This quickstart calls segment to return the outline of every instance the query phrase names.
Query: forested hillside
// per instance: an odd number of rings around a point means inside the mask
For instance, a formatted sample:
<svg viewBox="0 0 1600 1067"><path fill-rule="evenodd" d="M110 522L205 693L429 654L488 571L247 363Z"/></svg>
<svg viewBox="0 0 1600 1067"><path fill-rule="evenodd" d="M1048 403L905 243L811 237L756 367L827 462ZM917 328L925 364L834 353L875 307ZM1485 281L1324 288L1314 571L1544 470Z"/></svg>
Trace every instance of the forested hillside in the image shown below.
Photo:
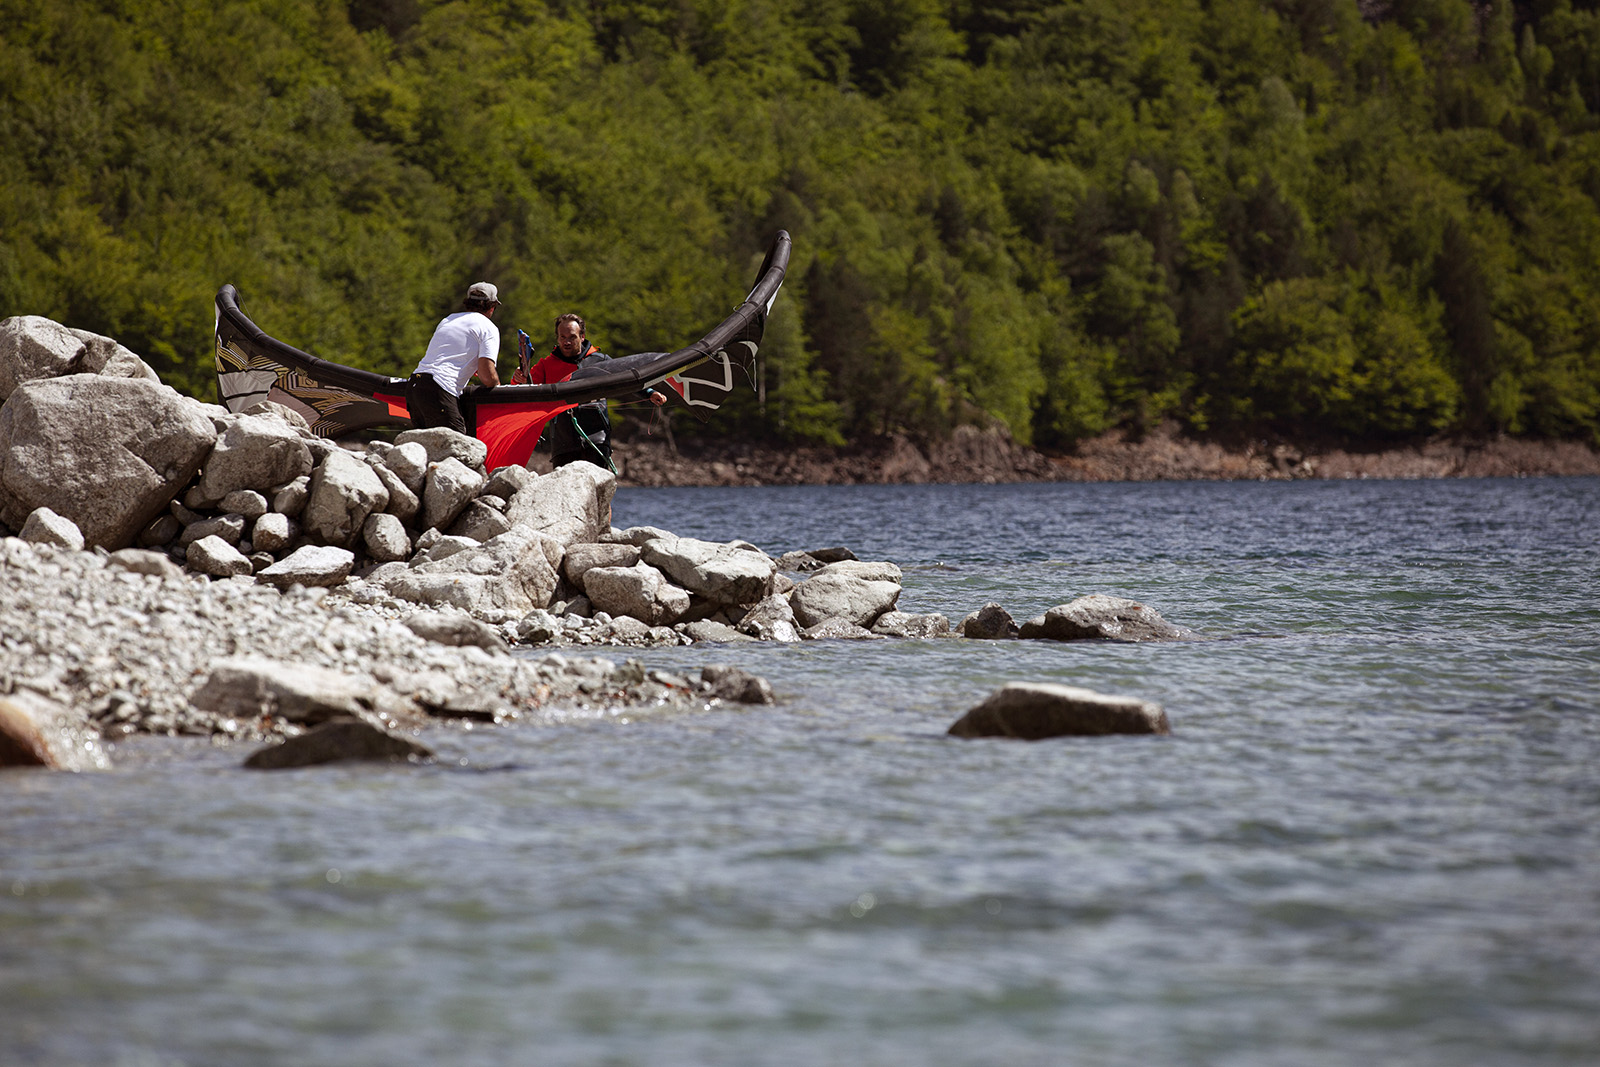
<svg viewBox="0 0 1600 1067"><path fill-rule="evenodd" d="M474 279L496 281L506 301L499 322L544 338L557 311L581 310L597 343L615 353L676 346L696 337L737 303L773 230L791 230L796 255L769 334L766 412L750 396L717 417L713 429L833 444L891 430L936 436L961 422L1002 421L1019 440L1054 449L1118 424L1143 428L1173 417L1198 432L1280 433L1374 443L1447 431L1600 439L1600 14L1593 0L1377 0L1360 8L1354 0L456 0L0 0L0 316L37 313L120 338L186 391L210 398L211 299L221 282L235 282L252 317L272 334L328 359L408 374L434 325Z"/></svg>

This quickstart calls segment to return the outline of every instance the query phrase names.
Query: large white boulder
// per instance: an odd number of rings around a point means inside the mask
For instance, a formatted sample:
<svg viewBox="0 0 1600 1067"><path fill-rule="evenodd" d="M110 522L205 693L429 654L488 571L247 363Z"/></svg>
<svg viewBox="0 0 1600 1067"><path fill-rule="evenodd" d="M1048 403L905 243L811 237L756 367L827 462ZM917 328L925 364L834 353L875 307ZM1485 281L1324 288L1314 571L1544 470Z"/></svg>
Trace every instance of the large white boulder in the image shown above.
<svg viewBox="0 0 1600 1067"><path fill-rule="evenodd" d="M452 457L471 469L481 469L487 457L487 446L483 441L447 428L436 427L408 430L396 435L395 444L399 448L411 444L420 444L426 451L428 464L437 463Z"/></svg>
<svg viewBox="0 0 1600 1067"><path fill-rule="evenodd" d="M515 526L525 526L547 533L564 545L596 542L610 530L611 504L616 486L616 475L583 461L564 465L548 474L533 479L511 497L507 504L506 515Z"/></svg>
<svg viewBox="0 0 1600 1067"><path fill-rule="evenodd" d="M650 625L671 625L690 608L690 597L686 591L672 584L660 570L643 562L626 567L592 567L583 574L583 589L594 608L615 616L628 616Z"/></svg>
<svg viewBox="0 0 1600 1067"><path fill-rule="evenodd" d="M483 487L484 477L456 458L448 457L431 465L427 473L422 498L422 527L445 530Z"/></svg>
<svg viewBox="0 0 1600 1067"><path fill-rule="evenodd" d="M206 460L198 487L197 504L214 505L236 490L253 490L263 494L313 472L312 452L305 438L284 419L266 414L257 416L236 416L220 435L210 456Z"/></svg>
<svg viewBox="0 0 1600 1067"><path fill-rule="evenodd" d="M266 414L255 416L237 416L222 433L205 464L198 488L198 504L214 504L236 490L255 490L262 494L310 473L312 461L306 439L287 422Z"/></svg>
<svg viewBox="0 0 1600 1067"><path fill-rule="evenodd" d="M818 572L815 576L800 584L790 593L790 604L801 627L809 628L831 619L843 619L858 627L869 627L882 615L894 607L902 587L897 583L888 581L871 581L846 574Z"/></svg>
<svg viewBox="0 0 1600 1067"><path fill-rule="evenodd" d="M519 526L480 545L458 551L443 558L426 560L402 573L392 575L383 582L392 595L427 606L457 608L494 623L520 618L535 609L547 607L555 590L563 546L537 531Z"/></svg>
<svg viewBox="0 0 1600 1067"><path fill-rule="evenodd" d="M776 567L775 562L763 552L743 542L723 543L671 536L649 539L640 546L641 559L662 571L691 593L719 605L749 604L761 600L768 592Z"/></svg>
<svg viewBox="0 0 1600 1067"><path fill-rule="evenodd" d="M16 530L36 507L45 507L75 522L87 543L113 550L128 546L194 475L215 441L215 429L196 405L170 389L145 380L81 374L24 383L15 389L0 410L0 521Z"/></svg>
<svg viewBox="0 0 1600 1067"><path fill-rule="evenodd" d="M349 452L337 448L332 450L312 474L307 502L300 518L301 525L308 535L334 546L349 548L355 544L369 515L384 508L389 497L382 483L369 465Z"/></svg>

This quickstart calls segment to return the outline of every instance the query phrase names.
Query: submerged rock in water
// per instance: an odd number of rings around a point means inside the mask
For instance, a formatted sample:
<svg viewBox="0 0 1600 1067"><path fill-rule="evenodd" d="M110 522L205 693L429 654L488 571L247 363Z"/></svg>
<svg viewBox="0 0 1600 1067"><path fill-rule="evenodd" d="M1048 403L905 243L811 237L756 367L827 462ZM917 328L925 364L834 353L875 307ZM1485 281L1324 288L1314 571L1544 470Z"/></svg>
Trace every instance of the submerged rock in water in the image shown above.
<svg viewBox="0 0 1600 1067"><path fill-rule="evenodd" d="M960 629L962 636L972 639L999 640L1017 638L1019 630L1011 615L1000 604L991 602L965 617L961 622Z"/></svg>
<svg viewBox="0 0 1600 1067"><path fill-rule="evenodd" d="M425 746L358 719L337 719L325 723L303 734L257 751L244 761L243 766L252 769L283 769L343 761L377 760L382 761L414 761L433 757L432 751Z"/></svg>
<svg viewBox="0 0 1600 1067"><path fill-rule="evenodd" d="M1103 694L1081 688L1049 683L1013 682L1005 686L966 713L949 728L948 735L960 737L1003 737L1032 740L1061 736L1097 736L1115 734L1170 734L1170 724L1160 705L1130 697Z"/></svg>
<svg viewBox="0 0 1600 1067"><path fill-rule="evenodd" d="M716 698L740 703L759 704L774 704L775 698L769 683L763 678L736 667L724 665L713 665L702 668L701 680L711 686L711 695Z"/></svg>
<svg viewBox="0 0 1600 1067"><path fill-rule="evenodd" d="M1128 599L1096 594L1083 597L1053 608L1023 624L1018 635L1023 639L1144 641L1180 639L1185 632L1165 621L1158 612L1141 603Z"/></svg>
<svg viewBox="0 0 1600 1067"><path fill-rule="evenodd" d="M891 610L882 616L870 627L873 633L891 637L908 638L925 638L949 636L951 632L948 618L940 613L914 614Z"/></svg>

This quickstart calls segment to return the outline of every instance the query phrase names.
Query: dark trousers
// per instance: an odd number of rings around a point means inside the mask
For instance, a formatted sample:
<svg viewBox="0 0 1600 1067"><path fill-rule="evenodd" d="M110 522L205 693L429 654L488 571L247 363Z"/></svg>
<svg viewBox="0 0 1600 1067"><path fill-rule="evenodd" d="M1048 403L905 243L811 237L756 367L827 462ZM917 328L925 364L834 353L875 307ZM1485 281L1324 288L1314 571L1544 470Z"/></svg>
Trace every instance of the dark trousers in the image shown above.
<svg viewBox="0 0 1600 1067"><path fill-rule="evenodd" d="M407 384L406 401L408 412L414 428L446 427L465 434L467 430L457 397L440 387L433 375L423 373L412 375Z"/></svg>

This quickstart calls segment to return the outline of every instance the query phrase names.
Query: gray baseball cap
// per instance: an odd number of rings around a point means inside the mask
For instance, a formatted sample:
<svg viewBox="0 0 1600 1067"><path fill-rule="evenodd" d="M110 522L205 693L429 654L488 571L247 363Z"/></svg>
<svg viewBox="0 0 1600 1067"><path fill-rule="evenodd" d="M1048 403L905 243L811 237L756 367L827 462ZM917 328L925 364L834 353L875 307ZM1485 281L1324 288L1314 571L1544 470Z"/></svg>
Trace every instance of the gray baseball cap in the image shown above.
<svg viewBox="0 0 1600 1067"><path fill-rule="evenodd" d="M482 299L492 303L498 303L498 292L495 285L485 282L476 282L470 286L467 292L467 299Z"/></svg>

